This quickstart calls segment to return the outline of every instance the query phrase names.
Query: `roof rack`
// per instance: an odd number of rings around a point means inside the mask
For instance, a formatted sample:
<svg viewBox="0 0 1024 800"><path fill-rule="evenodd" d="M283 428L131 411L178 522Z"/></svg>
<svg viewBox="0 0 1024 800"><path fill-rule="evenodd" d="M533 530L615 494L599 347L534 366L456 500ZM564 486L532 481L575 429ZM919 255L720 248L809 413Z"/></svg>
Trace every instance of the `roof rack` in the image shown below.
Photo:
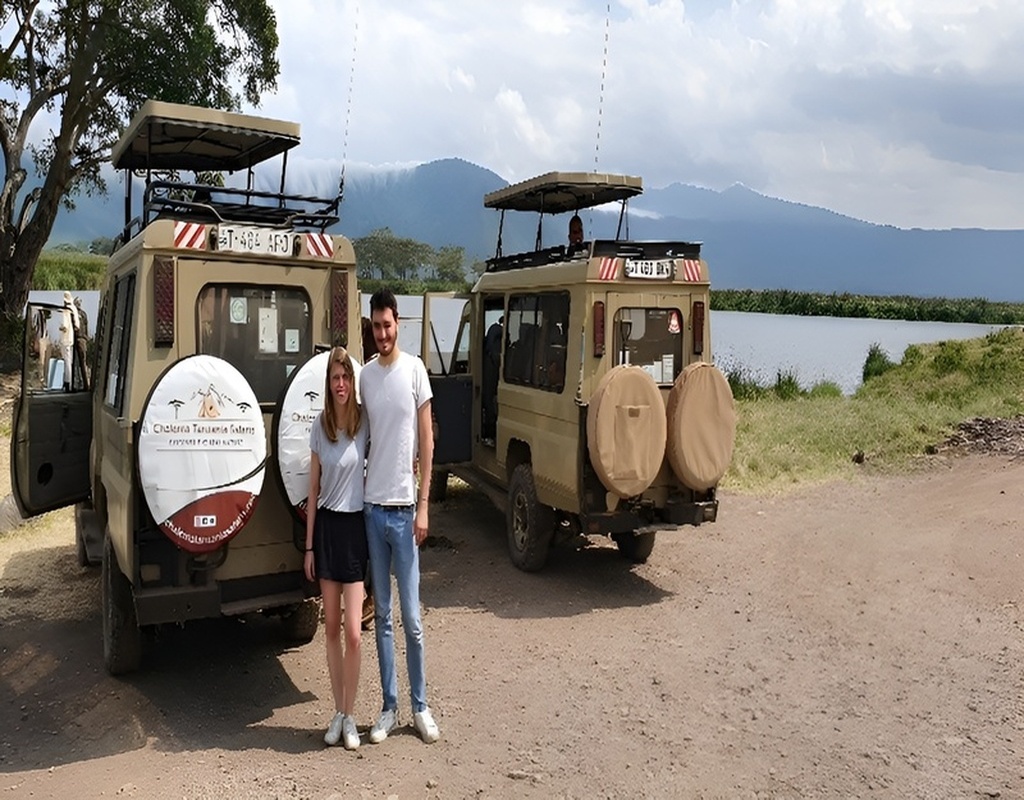
<svg viewBox="0 0 1024 800"><path fill-rule="evenodd" d="M580 210L619 201L621 205L616 238L620 237L629 199L642 193L642 182L639 177L604 173L551 172L486 194L484 198L484 205L501 211L495 259L502 259L502 236L505 212L509 210L534 212L539 214L534 250L541 251L543 219L545 214L556 214Z"/></svg>
<svg viewBox="0 0 1024 800"><path fill-rule="evenodd" d="M633 176L598 173L564 172L551 172L487 194L484 198L484 207L502 210L531 211L539 213L555 214L579 210L612 202L627 200L643 193L641 178Z"/></svg>
<svg viewBox="0 0 1024 800"><path fill-rule="evenodd" d="M300 143L299 124L207 108L148 100L141 107L113 149L111 160L116 169L125 170L125 223L120 238L126 242L136 226L141 231L157 214L179 218L242 222L280 227L303 226L323 229L338 221L339 196L332 199L284 193L288 151ZM244 188L180 180L177 171L206 172L233 172L245 169L248 177ZM283 157L279 191L256 191L253 167L279 155ZM132 173L145 173L142 214L132 219Z"/></svg>

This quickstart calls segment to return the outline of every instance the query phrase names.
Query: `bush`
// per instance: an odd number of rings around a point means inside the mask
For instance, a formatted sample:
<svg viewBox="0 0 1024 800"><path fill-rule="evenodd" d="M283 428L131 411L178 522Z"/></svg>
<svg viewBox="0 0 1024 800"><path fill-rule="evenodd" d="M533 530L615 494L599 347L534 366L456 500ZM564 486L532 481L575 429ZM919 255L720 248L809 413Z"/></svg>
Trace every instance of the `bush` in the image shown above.
<svg viewBox="0 0 1024 800"><path fill-rule="evenodd" d="M933 368L938 375L947 375L957 372L966 371L967 365L967 347L963 341L944 341L937 344L938 348L933 360Z"/></svg>
<svg viewBox="0 0 1024 800"><path fill-rule="evenodd" d="M836 383L828 381L824 381L816 384L809 390L808 396L812 398L841 398L844 396L842 390Z"/></svg>
<svg viewBox="0 0 1024 800"><path fill-rule="evenodd" d="M794 372L784 372L780 370L777 372L776 381L773 389L775 394L779 399L788 400L799 397L804 394Z"/></svg>
<svg viewBox="0 0 1024 800"><path fill-rule="evenodd" d="M895 365L878 343L873 343L870 347L862 371L862 381L866 382L870 379L877 377L892 369Z"/></svg>

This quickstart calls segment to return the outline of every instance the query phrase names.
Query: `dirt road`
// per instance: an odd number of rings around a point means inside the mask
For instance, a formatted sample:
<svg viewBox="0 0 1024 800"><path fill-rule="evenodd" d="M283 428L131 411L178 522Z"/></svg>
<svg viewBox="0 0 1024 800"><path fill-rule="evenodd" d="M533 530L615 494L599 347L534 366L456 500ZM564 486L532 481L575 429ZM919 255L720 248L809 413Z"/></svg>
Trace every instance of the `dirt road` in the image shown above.
<svg viewBox="0 0 1024 800"><path fill-rule="evenodd" d="M310 646L287 650L272 619L223 620L166 631L149 651L145 671L124 680L109 678L102 668L97 572L76 566L69 512L0 536L0 797L279 798L696 797L1024 797L1024 464L1000 455L941 460L924 474L803 489L779 498L724 495L719 523L660 537L648 564L630 568L610 545L596 543L579 551L559 551L542 574L521 574L506 558L503 517L470 490L454 491L430 518L439 544L422 553L429 696L442 731L441 742L427 747L405 726L381 745L366 745L365 732L380 706L373 633L364 638L363 677L357 710L365 744L357 752L324 748L321 737L331 713L321 633Z"/></svg>

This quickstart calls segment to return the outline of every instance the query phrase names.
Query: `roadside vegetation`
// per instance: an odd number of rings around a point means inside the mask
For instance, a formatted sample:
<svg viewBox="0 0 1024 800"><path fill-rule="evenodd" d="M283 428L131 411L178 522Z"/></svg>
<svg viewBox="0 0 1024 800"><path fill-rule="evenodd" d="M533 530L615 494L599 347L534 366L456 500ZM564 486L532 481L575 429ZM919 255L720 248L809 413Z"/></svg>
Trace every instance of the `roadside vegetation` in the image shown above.
<svg viewBox="0 0 1024 800"><path fill-rule="evenodd" d="M810 316L821 316L989 324L1024 324L1024 303L995 302L980 298L927 298L904 296L872 296L841 293L824 294L781 290L737 290L712 288L711 293L711 308L715 310Z"/></svg>
<svg viewBox="0 0 1024 800"><path fill-rule="evenodd" d="M779 491L800 484L855 477L866 470L901 471L926 462L962 421L977 417L1011 417L1024 413L1024 331L1014 326L978 339L909 346L898 364L888 360L881 349L873 345L865 359L864 382L853 396L843 396L836 385L826 383L802 390L793 375L779 374L773 386L761 386L736 371L727 375L737 403L738 425L733 461L722 486L743 491Z"/></svg>

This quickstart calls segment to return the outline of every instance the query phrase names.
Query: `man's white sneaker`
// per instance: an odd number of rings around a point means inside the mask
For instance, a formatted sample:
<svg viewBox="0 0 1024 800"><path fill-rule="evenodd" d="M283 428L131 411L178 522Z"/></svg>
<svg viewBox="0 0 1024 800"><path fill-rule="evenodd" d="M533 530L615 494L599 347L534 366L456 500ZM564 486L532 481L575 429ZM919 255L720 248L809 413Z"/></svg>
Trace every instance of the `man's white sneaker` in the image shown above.
<svg viewBox="0 0 1024 800"><path fill-rule="evenodd" d="M342 738L345 749L349 750L353 750L359 747L360 743L360 739L353 716L345 716L342 725Z"/></svg>
<svg viewBox="0 0 1024 800"><path fill-rule="evenodd" d="M324 742L329 746L333 746L337 745L341 737L345 715L339 710L332 719L324 736Z"/></svg>
<svg viewBox="0 0 1024 800"><path fill-rule="evenodd" d="M426 743L432 743L437 741L439 737L439 730L434 720L429 707L423 710L414 714L414 726L422 739Z"/></svg>
<svg viewBox="0 0 1024 800"><path fill-rule="evenodd" d="M396 709L385 709L381 714L376 723L372 727L368 736L370 743L379 743L385 740L388 735L396 726L398 721Z"/></svg>

